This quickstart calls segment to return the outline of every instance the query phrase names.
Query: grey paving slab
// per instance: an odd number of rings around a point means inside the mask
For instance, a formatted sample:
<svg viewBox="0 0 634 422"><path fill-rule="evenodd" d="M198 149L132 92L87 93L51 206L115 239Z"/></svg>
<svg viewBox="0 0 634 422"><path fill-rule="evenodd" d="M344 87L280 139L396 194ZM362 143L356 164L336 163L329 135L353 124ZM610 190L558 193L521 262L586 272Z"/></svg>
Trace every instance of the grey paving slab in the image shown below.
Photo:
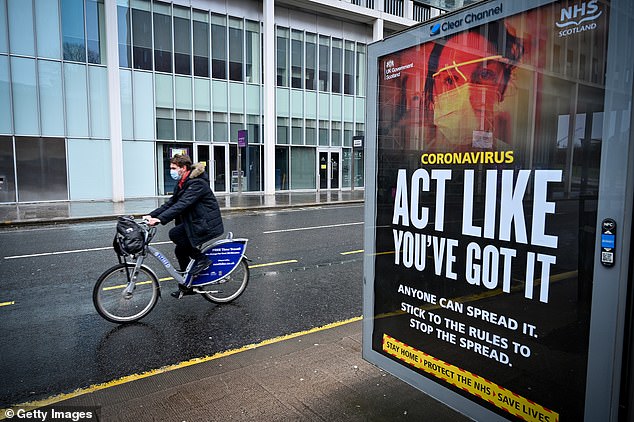
<svg viewBox="0 0 634 422"><path fill-rule="evenodd" d="M56 406L100 406L101 420L106 421L383 421L467 421L467 418L365 361L361 357L361 322L357 321L256 348L89 393L57 403Z"/></svg>

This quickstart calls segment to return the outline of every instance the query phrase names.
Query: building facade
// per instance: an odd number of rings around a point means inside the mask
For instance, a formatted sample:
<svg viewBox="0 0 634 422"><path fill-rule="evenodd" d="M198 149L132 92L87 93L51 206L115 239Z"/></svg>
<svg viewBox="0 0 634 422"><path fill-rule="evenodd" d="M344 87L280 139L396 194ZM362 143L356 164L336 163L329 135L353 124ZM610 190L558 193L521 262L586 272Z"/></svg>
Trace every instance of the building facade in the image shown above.
<svg viewBox="0 0 634 422"><path fill-rule="evenodd" d="M0 0L0 203L71 200L120 200L170 194L174 182L169 177L169 158L176 153L188 153L195 161L206 162L213 189L218 193L335 190L363 188L363 142L366 102L366 44L443 12L442 7L464 5L437 1L426 4L405 0L301 0L295 1L205 0Z"/></svg>

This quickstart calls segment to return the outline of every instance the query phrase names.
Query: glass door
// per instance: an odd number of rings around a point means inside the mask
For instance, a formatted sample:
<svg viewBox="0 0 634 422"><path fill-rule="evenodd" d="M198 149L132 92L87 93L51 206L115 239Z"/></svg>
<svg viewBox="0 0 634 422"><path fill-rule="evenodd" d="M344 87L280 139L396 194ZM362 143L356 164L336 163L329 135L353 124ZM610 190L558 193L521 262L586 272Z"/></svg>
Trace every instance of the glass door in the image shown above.
<svg viewBox="0 0 634 422"><path fill-rule="evenodd" d="M330 150L320 149L318 152L318 168L319 190L340 189L340 159L341 155L339 150Z"/></svg>
<svg viewBox="0 0 634 422"><path fill-rule="evenodd" d="M205 170L208 174L211 179L210 171L211 167L210 146L209 144L200 144L196 146L196 157L194 157L194 163L203 163L205 166Z"/></svg>
<svg viewBox="0 0 634 422"><path fill-rule="evenodd" d="M223 145L213 145L213 160L210 175L211 182L215 193L228 191L226 174L229 168L229 163L228 144Z"/></svg>

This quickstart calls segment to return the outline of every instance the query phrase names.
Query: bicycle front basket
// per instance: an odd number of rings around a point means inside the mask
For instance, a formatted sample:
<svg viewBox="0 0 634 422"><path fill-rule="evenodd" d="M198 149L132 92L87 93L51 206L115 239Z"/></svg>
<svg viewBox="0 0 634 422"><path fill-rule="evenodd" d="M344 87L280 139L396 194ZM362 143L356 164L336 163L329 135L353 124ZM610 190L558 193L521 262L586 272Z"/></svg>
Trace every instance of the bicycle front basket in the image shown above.
<svg viewBox="0 0 634 422"><path fill-rule="evenodd" d="M142 251L146 240L146 231L139 224L135 222L133 216L123 216L118 218L115 237L113 243L116 252L120 255L131 255L136 254Z"/></svg>

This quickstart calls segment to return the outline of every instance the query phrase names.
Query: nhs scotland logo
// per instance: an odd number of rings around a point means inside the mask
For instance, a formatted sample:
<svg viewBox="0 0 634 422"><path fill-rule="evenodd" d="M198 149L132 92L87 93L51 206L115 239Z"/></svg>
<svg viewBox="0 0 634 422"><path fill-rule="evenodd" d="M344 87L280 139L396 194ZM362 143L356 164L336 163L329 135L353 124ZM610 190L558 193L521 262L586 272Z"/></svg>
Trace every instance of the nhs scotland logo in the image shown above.
<svg viewBox="0 0 634 422"><path fill-rule="evenodd" d="M597 24L595 21L603 14L598 4L598 0L590 0L590 1L578 3L561 9L559 21L554 24L561 29L559 32L559 37L564 37L589 30L593 30L597 28Z"/></svg>

